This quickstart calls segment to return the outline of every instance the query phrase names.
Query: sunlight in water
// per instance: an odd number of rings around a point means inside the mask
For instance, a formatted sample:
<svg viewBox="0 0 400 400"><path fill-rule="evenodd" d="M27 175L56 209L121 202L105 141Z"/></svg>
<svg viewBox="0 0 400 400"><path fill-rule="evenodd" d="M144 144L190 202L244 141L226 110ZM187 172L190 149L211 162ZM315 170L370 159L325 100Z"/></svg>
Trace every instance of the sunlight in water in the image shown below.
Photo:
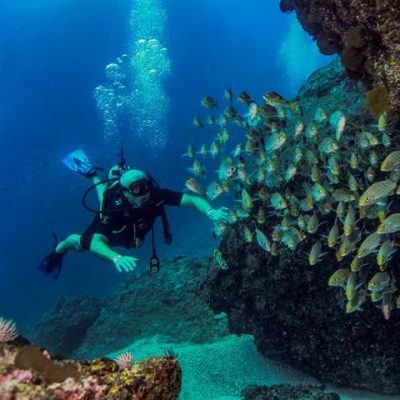
<svg viewBox="0 0 400 400"><path fill-rule="evenodd" d="M167 128L167 119L169 107L169 99L164 88L164 79L169 75L171 68L171 63L168 57L167 50L163 43L164 39L164 29L167 18L166 13L159 0L134 0L130 18L130 43L129 54L124 54L106 67L105 72L107 80L106 84L97 86L94 95L98 107L102 114L105 128L104 134L106 140L118 141L120 129L128 123L133 124L135 134L139 137L146 147L150 149L154 155L162 151L166 144Z"/></svg>
<svg viewBox="0 0 400 400"><path fill-rule="evenodd" d="M300 87L312 72L332 59L332 58L321 55L316 44L312 39L303 29L295 16L291 15L291 21L287 33L283 38L280 45L277 62L282 70L287 87L288 95L291 96L295 95Z"/></svg>

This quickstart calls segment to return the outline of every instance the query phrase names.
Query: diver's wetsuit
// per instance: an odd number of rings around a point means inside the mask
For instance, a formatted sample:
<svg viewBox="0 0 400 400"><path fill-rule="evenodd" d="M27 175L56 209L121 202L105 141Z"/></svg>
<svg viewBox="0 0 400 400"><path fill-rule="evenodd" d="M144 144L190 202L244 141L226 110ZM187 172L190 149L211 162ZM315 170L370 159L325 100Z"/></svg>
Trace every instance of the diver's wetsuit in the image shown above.
<svg viewBox="0 0 400 400"><path fill-rule="evenodd" d="M180 207L183 193L178 192L166 189L155 188L147 205L136 209L131 207L127 203L126 199L120 192L112 193L104 197L104 213L96 216L90 226L81 236L81 245L84 250L90 249L91 242L95 233L106 236L109 240L108 244L111 246L122 246L128 249L135 247L139 247L143 242L146 235L151 229L155 220L158 216L162 217L163 209L163 205Z"/></svg>

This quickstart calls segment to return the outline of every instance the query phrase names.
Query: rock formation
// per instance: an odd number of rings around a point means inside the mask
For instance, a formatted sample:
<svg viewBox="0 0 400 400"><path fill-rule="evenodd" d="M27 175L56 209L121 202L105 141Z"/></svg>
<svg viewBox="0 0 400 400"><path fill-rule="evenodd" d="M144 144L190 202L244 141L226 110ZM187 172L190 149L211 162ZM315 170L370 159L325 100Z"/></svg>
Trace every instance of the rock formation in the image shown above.
<svg viewBox="0 0 400 400"><path fill-rule="evenodd" d="M340 54L342 62L351 78L358 79L365 83L369 90L374 90L368 100L370 110L375 117L384 111L400 113L400 0L281 0L281 10L285 12L296 11L297 16L304 29L314 37L322 54Z"/></svg>
<svg viewBox="0 0 400 400"><path fill-rule="evenodd" d="M344 296L340 289L328 287L328 278L336 269L348 267L345 259L340 267L333 253L328 253L319 264L311 267L308 261L308 254L314 239L309 237L293 252L280 247L278 256L272 256L264 251L256 242L245 243L242 238L242 223L231 225L219 248L229 268L214 270L209 279L209 288L211 303L215 311L228 313L230 329L236 334L248 333L254 335L258 349L265 356L288 364L317 377L322 381L361 388L384 393L400 393L400 312L394 310L389 320L385 320L381 311L368 302L363 311L350 314L344 312ZM349 121L371 122L364 104L365 89L358 83L347 78L337 61L313 74L300 91L299 98L305 111L322 107L330 113L339 109L345 111ZM377 266L371 264L372 271ZM398 269L393 273L398 275Z"/></svg>

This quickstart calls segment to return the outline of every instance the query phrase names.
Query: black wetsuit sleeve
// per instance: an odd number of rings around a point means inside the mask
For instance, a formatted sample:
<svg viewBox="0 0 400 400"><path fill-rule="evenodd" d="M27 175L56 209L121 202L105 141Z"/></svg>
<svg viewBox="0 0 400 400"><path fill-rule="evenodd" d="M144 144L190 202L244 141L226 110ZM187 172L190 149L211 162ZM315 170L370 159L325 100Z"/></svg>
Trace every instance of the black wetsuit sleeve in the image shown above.
<svg viewBox="0 0 400 400"><path fill-rule="evenodd" d="M113 230L117 230L121 227L121 223L118 223L117 219L112 217L107 217L100 218L100 215L97 215L94 219L91 224L87 229L81 236L81 246L86 250L90 249L91 242L93 238L94 234L100 234L105 236L109 239L112 239Z"/></svg>
<svg viewBox="0 0 400 400"><path fill-rule="evenodd" d="M159 189L159 194L162 200L164 205L171 206L179 207L181 205L181 201L184 193L175 191L168 189Z"/></svg>

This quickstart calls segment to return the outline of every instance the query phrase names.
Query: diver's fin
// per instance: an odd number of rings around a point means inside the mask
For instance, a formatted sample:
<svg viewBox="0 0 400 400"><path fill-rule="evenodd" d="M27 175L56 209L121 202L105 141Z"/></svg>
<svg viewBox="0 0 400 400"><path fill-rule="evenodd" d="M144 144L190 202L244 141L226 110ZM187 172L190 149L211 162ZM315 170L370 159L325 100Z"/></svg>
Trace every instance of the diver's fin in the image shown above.
<svg viewBox="0 0 400 400"><path fill-rule="evenodd" d="M63 260L65 253L58 253L54 250L49 254L39 263L38 267L44 275L45 275L55 280L57 280L60 274Z"/></svg>
<svg viewBox="0 0 400 400"><path fill-rule="evenodd" d="M70 169L73 171L78 172L84 176L90 178L96 175L96 170L102 170L102 168L96 167L95 168L81 148L67 155L63 160L63 163Z"/></svg>

